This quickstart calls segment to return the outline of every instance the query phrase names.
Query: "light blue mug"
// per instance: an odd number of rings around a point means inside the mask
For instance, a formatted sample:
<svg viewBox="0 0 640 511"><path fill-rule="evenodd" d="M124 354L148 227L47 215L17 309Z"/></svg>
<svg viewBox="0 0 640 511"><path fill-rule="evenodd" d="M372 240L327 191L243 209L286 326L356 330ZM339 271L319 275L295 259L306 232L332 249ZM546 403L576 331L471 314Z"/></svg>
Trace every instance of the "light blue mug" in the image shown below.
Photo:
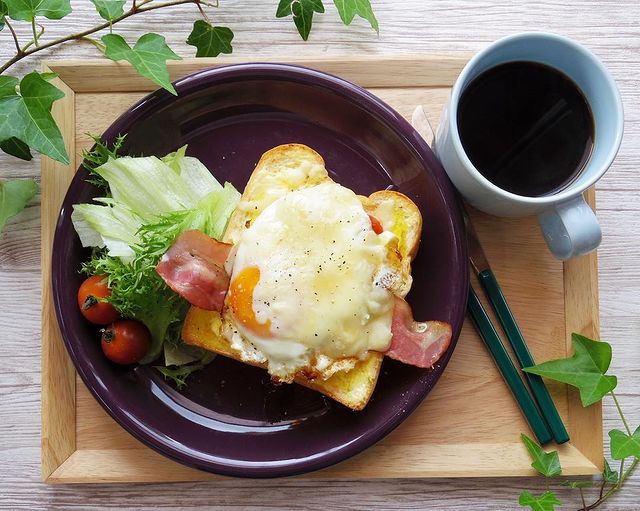
<svg viewBox="0 0 640 511"><path fill-rule="evenodd" d="M597 218L583 198L583 192L601 178L611 164L618 150L623 132L623 111L620 96L614 80L599 59L583 46L567 38L549 33L529 32L506 37L495 42L473 57L464 68L453 87L450 99L443 113L434 144L435 151L452 182L470 204L480 210L499 216L521 216L536 214L549 249L557 258L564 260L588 253L598 247L601 241L601 230ZM520 196L502 189L487 180L474 166L464 151L457 126L457 111L461 94L470 83L483 72L498 65L513 61L533 61L556 68L573 80L583 93L592 111L595 129L594 143L590 157L579 176L570 185L554 194L538 197Z"/></svg>

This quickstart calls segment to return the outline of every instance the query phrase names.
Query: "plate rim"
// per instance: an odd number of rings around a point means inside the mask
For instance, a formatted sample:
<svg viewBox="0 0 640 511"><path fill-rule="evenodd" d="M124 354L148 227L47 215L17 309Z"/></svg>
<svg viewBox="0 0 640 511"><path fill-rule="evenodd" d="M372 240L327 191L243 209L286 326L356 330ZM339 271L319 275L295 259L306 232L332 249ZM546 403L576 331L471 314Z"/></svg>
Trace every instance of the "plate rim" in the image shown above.
<svg viewBox="0 0 640 511"><path fill-rule="evenodd" d="M70 205L69 197L74 185L80 186L75 176L66 193L56 224L52 254L52 272L51 279L55 311L65 347L71 358L76 370L92 395L112 418L131 435L147 446L171 459L196 469L228 476L259 478L266 478L297 475L322 469L347 459L371 447L401 424L426 398L446 368L456 346L463 323L466 306L466 293L461 294L462 298L459 313L454 322L454 330L451 346L443 358L438 362L440 373L433 385L392 418L358 436L357 440L328 453L324 453L313 460L296 460L292 463L252 467L242 463L228 464L203 460L183 451L159 442L142 427L129 419L108 399L109 393L105 391L104 396L96 389L95 380L80 359L66 333L68 329L61 305L61 283L56 279L60 276L57 246L62 242L58 232L65 219L65 207ZM364 108L371 114L377 115L411 147L424 168L430 168L447 203L451 205L450 216L454 226L453 232L458 256L461 261L466 261L467 249L459 200L441 165L426 142L406 120L391 107L368 90L337 76L300 65L263 62L235 64L206 69L189 75L174 82L177 93L184 96L202 89L208 81L227 76L245 78L248 72L260 77L288 79L295 82L322 85L350 100L362 99ZM142 98L118 117L101 136L107 140L112 140L123 131L123 127L132 125L149 111L171 101L176 97L161 88ZM468 286L469 280L468 264L462 264L461 282Z"/></svg>

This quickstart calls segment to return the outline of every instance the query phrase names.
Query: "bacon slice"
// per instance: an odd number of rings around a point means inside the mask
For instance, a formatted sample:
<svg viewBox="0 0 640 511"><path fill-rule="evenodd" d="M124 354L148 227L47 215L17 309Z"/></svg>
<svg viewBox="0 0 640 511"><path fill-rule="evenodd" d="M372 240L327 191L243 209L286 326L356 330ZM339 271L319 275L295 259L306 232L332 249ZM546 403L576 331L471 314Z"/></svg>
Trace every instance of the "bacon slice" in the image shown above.
<svg viewBox="0 0 640 511"><path fill-rule="evenodd" d="M191 304L203 309L214 311L221 311L228 288L230 278L224 268L224 264L233 245L220 242L197 230L189 230L181 234L167 252L162 257L156 268L157 272L172 290L187 300Z"/></svg>
<svg viewBox="0 0 640 511"><path fill-rule="evenodd" d="M452 330L450 324L438 321L418 322L414 321L410 306L404 299L395 296L392 326L392 343L386 355L401 362L423 368L431 368L447 350L452 338Z"/></svg>

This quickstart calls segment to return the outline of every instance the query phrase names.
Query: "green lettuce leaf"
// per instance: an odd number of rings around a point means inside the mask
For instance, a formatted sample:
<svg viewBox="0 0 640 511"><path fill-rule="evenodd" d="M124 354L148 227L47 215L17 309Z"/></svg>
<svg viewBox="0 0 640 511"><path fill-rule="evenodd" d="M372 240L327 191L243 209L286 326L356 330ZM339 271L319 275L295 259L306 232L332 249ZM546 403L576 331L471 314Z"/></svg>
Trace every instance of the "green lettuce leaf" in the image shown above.
<svg viewBox="0 0 640 511"><path fill-rule="evenodd" d="M221 237L229 217L239 199L239 193L228 182L223 188L199 160L185 155L186 146L160 159L156 157L135 157L107 158L106 163L93 169L93 173L107 183L112 196L94 199L96 203L75 205L71 219L84 247L107 247L109 255L129 260L135 255L135 249L143 242L140 231L144 224L148 232L164 236L168 233L176 237L185 230L196 229L216 238Z"/></svg>
<svg viewBox="0 0 640 511"><path fill-rule="evenodd" d="M205 367L205 363L200 362L195 364L183 365L176 367L153 366L167 379L172 380L179 390L185 386L187 378L193 373L200 370Z"/></svg>

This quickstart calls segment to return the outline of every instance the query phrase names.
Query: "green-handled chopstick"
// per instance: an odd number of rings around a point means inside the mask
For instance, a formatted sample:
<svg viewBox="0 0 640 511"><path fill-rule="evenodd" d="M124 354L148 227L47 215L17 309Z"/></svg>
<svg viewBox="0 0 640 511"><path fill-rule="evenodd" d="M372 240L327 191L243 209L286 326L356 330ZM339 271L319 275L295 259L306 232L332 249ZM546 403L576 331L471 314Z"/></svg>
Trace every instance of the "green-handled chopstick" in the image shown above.
<svg viewBox="0 0 640 511"><path fill-rule="evenodd" d="M491 353L499 370L503 376L537 439L540 444L548 443L552 438L545 422L513 363L499 337L492 323L473 288L469 285L468 308L470 315L484 342Z"/></svg>
<svg viewBox="0 0 640 511"><path fill-rule="evenodd" d="M487 260L472 223L465 210L464 216L467 238L469 245L470 261L495 312L517 359L522 368L534 366L535 362L527 346L523 336L515 320L504 295ZM545 384L540 376L528 373L523 374L556 442L560 444L569 441L569 435Z"/></svg>
<svg viewBox="0 0 640 511"><path fill-rule="evenodd" d="M491 269L486 269L478 273L478 277L510 343L516 357L522 368L535 366L533 358L517 325L500 287ZM568 433L553 402L548 390L540 376L528 373L523 373L539 406L543 415L546 419L555 441L559 444L567 442L569 438Z"/></svg>

